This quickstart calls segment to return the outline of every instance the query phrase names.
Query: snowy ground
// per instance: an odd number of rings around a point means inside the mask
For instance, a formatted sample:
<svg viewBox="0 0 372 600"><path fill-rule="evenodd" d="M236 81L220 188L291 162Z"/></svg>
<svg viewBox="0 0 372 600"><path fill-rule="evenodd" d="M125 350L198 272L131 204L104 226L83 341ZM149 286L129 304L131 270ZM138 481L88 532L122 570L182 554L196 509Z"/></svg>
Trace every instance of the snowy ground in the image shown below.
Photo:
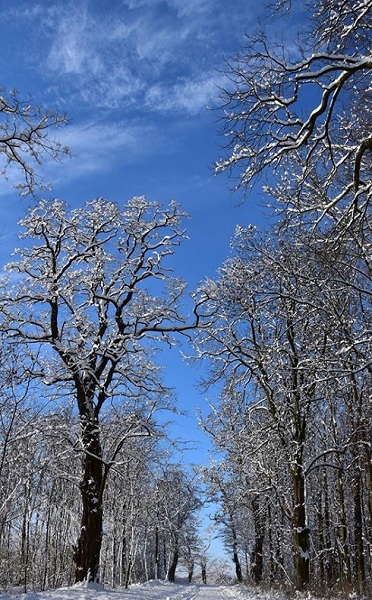
<svg viewBox="0 0 372 600"><path fill-rule="evenodd" d="M160 581L151 581L144 584L134 585L127 590L98 589L94 586L83 584L78 584L72 587L59 589L47 592L21 594L9 593L0 595L0 600L116 600L270 600L274 599L283 600L275 593L260 592L254 589L250 591L242 589L238 586L227 586L192 584L172 584Z"/></svg>

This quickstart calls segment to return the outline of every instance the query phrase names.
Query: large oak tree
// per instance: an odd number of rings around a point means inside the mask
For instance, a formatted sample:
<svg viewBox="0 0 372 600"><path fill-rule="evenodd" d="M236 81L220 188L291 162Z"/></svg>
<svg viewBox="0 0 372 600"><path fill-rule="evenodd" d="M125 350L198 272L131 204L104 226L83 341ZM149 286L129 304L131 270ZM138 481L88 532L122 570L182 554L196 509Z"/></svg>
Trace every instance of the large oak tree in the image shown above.
<svg viewBox="0 0 372 600"><path fill-rule="evenodd" d="M141 197L134 198L122 207L99 198L71 211L59 200L38 202L22 221L22 245L17 251L18 259L8 265L13 285L3 290L1 302L3 324L13 342L33 348L39 366L33 373L54 389L74 397L81 427L82 477L80 485L82 505L81 528L74 552L77 580L98 581L103 519L102 500L109 471L129 435L151 435L152 416L157 406L168 406L169 392L162 384L159 365L154 358L161 345L173 346L176 333L185 333L195 326L195 321L182 314L180 306L186 284L172 276L167 260L184 236L181 222L185 215L174 202L165 207ZM104 406L125 401L129 407L118 429L115 443L104 455L101 434L100 416Z"/></svg>

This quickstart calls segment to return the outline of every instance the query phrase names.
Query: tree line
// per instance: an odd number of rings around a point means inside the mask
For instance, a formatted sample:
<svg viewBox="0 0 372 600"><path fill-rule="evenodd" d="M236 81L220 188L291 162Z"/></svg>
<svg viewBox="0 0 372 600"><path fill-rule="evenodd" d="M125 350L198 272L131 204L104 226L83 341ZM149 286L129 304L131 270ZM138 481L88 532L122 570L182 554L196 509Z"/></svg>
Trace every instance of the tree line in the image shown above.
<svg viewBox="0 0 372 600"><path fill-rule="evenodd" d="M257 178L264 178L264 189L275 214L271 225L260 232L251 227L237 227L230 258L222 265L217 278L200 286L205 310L196 337L197 356L210 362L210 374L204 381L207 388L217 383L221 391L203 425L221 458L208 472L210 491L222 504L220 519L233 554L238 580L247 571L254 581L287 581L301 589L311 584L365 587L371 578L371 298L371 59L371 1L291 2L284 0L276 5L276 11L306 10L308 18L298 36L298 44L269 38L264 30L247 38L245 47L228 65L228 85L222 90L226 154L217 164L217 170L229 170L236 189L243 192L248 200Z"/></svg>

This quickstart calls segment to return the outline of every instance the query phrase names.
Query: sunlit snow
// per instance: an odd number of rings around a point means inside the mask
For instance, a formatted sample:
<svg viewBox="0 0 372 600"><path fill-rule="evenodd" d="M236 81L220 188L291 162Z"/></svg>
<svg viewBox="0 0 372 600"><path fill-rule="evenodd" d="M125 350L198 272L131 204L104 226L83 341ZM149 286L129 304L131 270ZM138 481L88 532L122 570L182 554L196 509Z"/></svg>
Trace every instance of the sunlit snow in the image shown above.
<svg viewBox="0 0 372 600"><path fill-rule="evenodd" d="M145 583L133 585L126 589L111 589L95 584L80 583L73 586L46 592L22 594L15 590L0 596L0 600L129 600L260 600L285 600L286 595L278 591L270 590L266 591L253 587L248 587L237 585L228 585L172 583L164 581L153 580ZM312 595L306 592L306 600L313 600Z"/></svg>

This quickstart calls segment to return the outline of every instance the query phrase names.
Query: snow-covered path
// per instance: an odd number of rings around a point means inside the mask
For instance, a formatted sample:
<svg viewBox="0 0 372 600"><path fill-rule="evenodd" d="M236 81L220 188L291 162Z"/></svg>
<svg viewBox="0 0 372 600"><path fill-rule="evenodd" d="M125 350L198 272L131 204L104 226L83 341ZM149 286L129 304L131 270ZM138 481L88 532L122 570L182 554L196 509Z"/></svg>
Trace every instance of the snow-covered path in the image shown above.
<svg viewBox="0 0 372 600"><path fill-rule="evenodd" d="M189 593L185 589L185 596L176 596L178 600L178 598L184 600L232 600L237 597L234 593L232 588L226 588L225 586L207 585L199 586L192 586L196 589L193 590L189 589Z"/></svg>
<svg viewBox="0 0 372 600"><path fill-rule="evenodd" d="M120 600L125 599L140 600L233 600L238 597L233 592L233 588L229 588L225 586L210 585L184 584L170 584L165 582L155 581L139 586L132 586L128 591L120 592Z"/></svg>
<svg viewBox="0 0 372 600"><path fill-rule="evenodd" d="M249 595L245 595L238 586L227 586L192 584L173 584L162 581L150 581L146 583L132 586L128 589L112 589L98 588L92 585L80 584L70 587L36 593L21 594L16 592L0 594L0 600L239 600L247 599L254 600ZM255 600L264 600L266 599L255 596Z"/></svg>
<svg viewBox="0 0 372 600"><path fill-rule="evenodd" d="M132 585L128 590L104 588L90 584L77 584L71 587L57 589L43 592L22 594L16 591L0 594L0 600L275 600L284 600L284 596L276 592L265 592L255 588L251 589L236 585L227 586L221 585L184 584L177 583L173 584L162 581L150 581L142 584Z"/></svg>
<svg viewBox="0 0 372 600"><path fill-rule="evenodd" d="M159 597L165 600L232 600L237 597L233 592L233 588L228 588L224 586L210 585L178 585L166 590L167 596L161 596Z"/></svg>

